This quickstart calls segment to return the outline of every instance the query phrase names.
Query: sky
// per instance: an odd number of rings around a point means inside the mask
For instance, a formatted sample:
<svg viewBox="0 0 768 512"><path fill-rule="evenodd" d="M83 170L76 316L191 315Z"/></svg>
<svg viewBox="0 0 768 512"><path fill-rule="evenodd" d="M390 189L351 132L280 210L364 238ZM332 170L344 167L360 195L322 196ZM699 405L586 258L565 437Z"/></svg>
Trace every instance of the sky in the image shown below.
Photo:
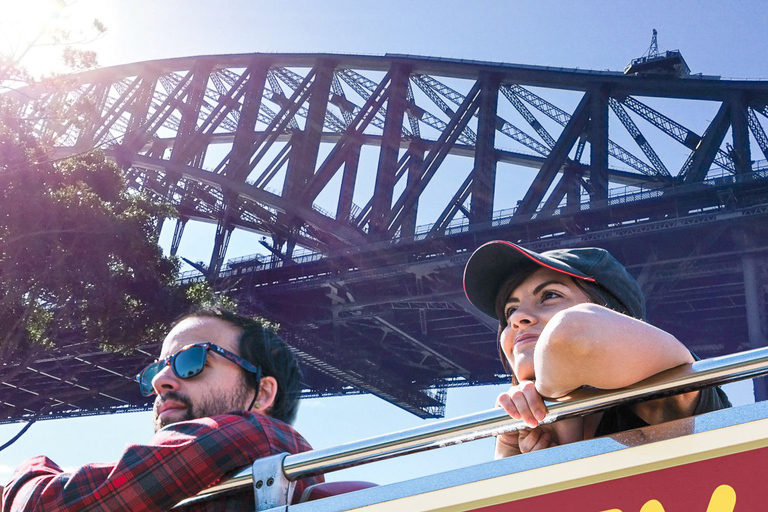
<svg viewBox="0 0 768 512"><path fill-rule="evenodd" d="M498 1L476 0L472 2L395 0L376 2L343 0L266 2L259 0L218 0L214 3L195 0L77 0L66 11L49 15L81 29L94 16L106 25L108 31L86 47L97 52L101 66L185 56L260 52L343 53L380 55L392 53L597 70L621 70L630 59L642 55L648 48L652 29L658 29L660 50L680 49L693 72L732 78L768 79L768 37L763 29L768 21L768 12L761 1L724 2L712 0L661 1L583 0L578 2L541 0ZM7 480L15 466L28 457L44 453L65 468L73 468L88 462L108 462L117 459L126 444L147 442L152 434L150 413L129 414L38 422L14 445L0 453L0 484ZM303 404L295 427L318 449L420 425L423 421L371 395L307 400ZM486 461L492 457L492 439L409 457L407 462L387 461L335 473L330 479L361 479L384 483ZM489 409L503 386L453 389L448 394L446 418ZM30 19L43 8L23 9L19 7L43 5L43 0L0 0L0 23L20 28L35 26ZM29 67L42 71L56 59L47 48L38 48L24 56ZM733 384L729 391L736 404L752 401L748 384ZM23 425L0 425L0 445L13 436ZM209 256L195 257L196 247L183 244L181 252L195 261ZM5 45L18 44L18 36L6 35Z"/></svg>

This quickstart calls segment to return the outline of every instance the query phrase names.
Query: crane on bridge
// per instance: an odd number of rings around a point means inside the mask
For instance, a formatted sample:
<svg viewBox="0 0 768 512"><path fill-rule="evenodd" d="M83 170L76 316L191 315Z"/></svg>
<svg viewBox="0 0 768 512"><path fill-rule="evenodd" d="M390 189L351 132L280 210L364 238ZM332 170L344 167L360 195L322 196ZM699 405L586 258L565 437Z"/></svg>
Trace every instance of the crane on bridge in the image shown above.
<svg viewBox="0 0 768 512"><path fill-rule="evenodd" d="M659 53L657 39L657 30L653 29L650 46L643 56L632 60L624 69L624 74L631 75L645 75L674 77L679 78L690 74L690 70L681 53L679 50L672 50Z"/></svg>

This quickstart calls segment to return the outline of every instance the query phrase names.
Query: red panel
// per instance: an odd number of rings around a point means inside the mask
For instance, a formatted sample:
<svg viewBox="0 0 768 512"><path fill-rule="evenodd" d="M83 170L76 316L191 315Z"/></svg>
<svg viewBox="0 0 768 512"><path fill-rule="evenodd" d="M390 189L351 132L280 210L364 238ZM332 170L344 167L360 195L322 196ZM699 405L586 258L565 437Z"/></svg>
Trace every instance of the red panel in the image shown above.
<svg viewBox="0 0 768 512"><path fill-rule="evenodd" d="M640 512L644 505L649 504L643 512L721 512L766 510L768 499L768 486L765 482L765 476L768 472L768 447L755 450L688 464L563 491L473 510L486 512L527 511L614 512ZM727 495L732 493L725 487L718 491L720 501L713 502L709 509L710 501L716 489L723 485L731 486L736 495L736 509L731 505ZM654 506L647 502L656 500L661 504Z"/></svg>

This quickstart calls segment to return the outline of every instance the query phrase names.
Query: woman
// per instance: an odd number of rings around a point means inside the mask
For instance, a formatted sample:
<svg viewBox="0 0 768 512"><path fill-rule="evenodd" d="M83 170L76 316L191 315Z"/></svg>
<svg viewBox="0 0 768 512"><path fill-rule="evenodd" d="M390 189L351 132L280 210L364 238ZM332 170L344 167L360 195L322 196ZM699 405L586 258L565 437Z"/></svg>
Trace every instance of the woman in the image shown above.
<svg viewBox="0 0 768 512"><path fill-rule="evenodd" d="M730 403L721 389L715 388L613 408L581 418L573 418L538 427L547 412L542 397L560 397L581 386L608 389L624 387L667 369L694 361L694 356L672 335L645 322L645 299L638 283L610 253L600 248L580 248L549 251L538 254L506 241L493 241L478 248L469 259L464 274L465 293L472 304L485 314L499 320L498 346L501 360L512 375L513 387L498 397L497 403L514 418L523 420L532 428L497 436L496 457L500 458L729 407Z"/></svg>

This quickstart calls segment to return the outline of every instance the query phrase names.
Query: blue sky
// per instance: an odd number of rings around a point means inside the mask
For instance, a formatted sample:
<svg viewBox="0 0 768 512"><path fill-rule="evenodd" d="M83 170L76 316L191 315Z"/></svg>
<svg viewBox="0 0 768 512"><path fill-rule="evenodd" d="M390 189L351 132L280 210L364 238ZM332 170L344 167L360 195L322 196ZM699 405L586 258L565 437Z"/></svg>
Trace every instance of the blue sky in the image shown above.
<svg viewBox="0 0 768 512"><path fill-rule="evenodd" d="M102 66L190 55L262 52L318 52L372 54L397 53L587 69L621 70L630 59L646 52L653 28L658 29L660 49L680 49L693 72L732 78L768 79L768 37L763 29L768 17L762 1L719 2L711 0L666 2L656 0L640 2L584 0L577 2L543 0L501 1L403 1L373 2L345 0L264 2L259 0L219 0L215 3L192 0L79 0L74 7L106 23L109 31L90 47L98 52ZM75 467L87 462L105 462L117 459L125 444L147 442L152 433L148 412L37 423L20 440L0 454L0 484L7 479L14 466L31 455L46 454L65 467ZM300 412L297 427L316 448L324 447L420 425L422 421L373 396L307 400ZM405 464L393 460L353 469L331 478L366 479L382 483L488 460L492 457L492 441L486 440L413 457ZM450 417L490 408L501 387L452 390L448 396L446 415ZM22 425L0 426L0 444L14 435ZM750 400L749 386L740 385L730 394L741 402ZM0 13L9 14L15 1L1 0ZM194 260L195 246L185 247ZM38 57L33 50L30 60Z"/></svg>

